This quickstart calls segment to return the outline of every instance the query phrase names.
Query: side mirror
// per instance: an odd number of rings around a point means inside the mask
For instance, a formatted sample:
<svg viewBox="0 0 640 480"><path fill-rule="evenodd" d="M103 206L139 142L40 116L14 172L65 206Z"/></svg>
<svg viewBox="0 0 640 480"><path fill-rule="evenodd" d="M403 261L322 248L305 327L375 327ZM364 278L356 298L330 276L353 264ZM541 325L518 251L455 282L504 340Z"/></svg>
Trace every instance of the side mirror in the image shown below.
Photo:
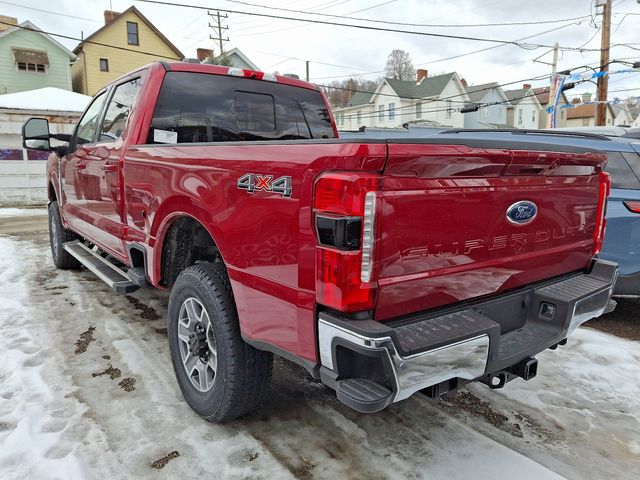
<svg viewBox="0 0 640 480"><path fill-rule="evenodd" d="M48 120L43 118L32 118L23 123L22 130L23 147L29 149L45 151L50 151L51 147L50 140L51 136L49 130Z"/></svg>

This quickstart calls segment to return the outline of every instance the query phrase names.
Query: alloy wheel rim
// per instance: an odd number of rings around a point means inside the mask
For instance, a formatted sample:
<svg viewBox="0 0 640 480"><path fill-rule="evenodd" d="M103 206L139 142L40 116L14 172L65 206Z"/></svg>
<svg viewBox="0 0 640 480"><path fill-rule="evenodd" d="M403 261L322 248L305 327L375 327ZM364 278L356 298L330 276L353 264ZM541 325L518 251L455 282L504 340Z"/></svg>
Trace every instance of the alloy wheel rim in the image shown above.
<svg viewBox="0 0 640 480"><path fill-rule="evenodd" d="M179 313L177 333L181 360L186 373L193 387L203 393L208 392L213 387L217 368L217 351L211 322L208 314L203 304L196 297L189 297L182 303Z"/></svg>

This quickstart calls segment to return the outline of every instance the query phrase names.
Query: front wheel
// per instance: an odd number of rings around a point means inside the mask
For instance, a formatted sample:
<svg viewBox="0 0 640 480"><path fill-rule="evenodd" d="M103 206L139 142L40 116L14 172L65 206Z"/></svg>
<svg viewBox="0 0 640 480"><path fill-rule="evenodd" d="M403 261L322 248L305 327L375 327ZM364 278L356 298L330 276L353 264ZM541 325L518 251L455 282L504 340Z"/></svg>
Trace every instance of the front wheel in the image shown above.
<svg viewBox="0 0 640 480"><path fill-rule="evenodd" d="M179 275L171 291L168 312L168 331L172 363L179 386L185 399L194 411L209 421L218 422L234 419L255 409L266 395L271 375L273 358L272 354L258 350L244 342L241 337L238 318L229 281L224 268L221 264L197 264L186 269Z"/></svg>
<svg viewBox="0 0 640 480"><path fill-rule="evenodd" d="M64 243L79 239L79 237L73 232L64 228L61 219L58 203L54 201L49 204L48 211L49 236L52 255L55 266L60 269L75 269L80 268L80 262L68 252L64 248Z"/></svg>

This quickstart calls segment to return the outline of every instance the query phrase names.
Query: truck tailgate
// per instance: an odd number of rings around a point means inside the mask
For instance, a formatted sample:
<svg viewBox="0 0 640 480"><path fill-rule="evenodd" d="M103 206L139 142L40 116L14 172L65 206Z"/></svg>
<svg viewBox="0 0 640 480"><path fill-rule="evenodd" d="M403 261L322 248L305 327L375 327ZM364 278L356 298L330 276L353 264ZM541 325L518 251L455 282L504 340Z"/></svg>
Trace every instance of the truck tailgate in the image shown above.
<svg viewBox="0 0 640 480"><path fill-rule="evenodd" d="M378 296L375 317L380 320L499 292L588 267L593 252L600 183L598 171L605 157L593 153L474 148L463 145L390 144L383 179L378 260ZM507 218L507 211L518 202L524 202L524 209L532 209L521 224Z"/></svg>

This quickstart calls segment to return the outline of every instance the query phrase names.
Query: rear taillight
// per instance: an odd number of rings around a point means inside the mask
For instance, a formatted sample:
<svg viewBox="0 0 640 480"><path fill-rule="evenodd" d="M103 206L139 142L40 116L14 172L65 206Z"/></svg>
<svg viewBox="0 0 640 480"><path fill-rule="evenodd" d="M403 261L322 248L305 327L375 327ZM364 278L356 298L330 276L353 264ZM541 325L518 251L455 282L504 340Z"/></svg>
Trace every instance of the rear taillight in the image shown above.
<svg viewBox="0 0 640 480"><path fill-rule="evenodd" d="M623 201L623 203L628 210L634 213L640 213L640 201L634 200L627 200Z"/></svg>
<svg viewBox="0 0 640 480"><path fill-rule="evenodd" d="M348 312L372 309L375 303L376 285L374 280L375 262L376 221L377 195L380 177L376 175L341 172L325 174L316 181L314 193L314 219L318 241L317 254L316 298L318 303L341 311Z"/></svg>
<svg viewBox="0 0 640 480"><path fill-rule="evenodd" d="M599 176L600 180L598 206L596 220L596 225L594 233L594 247L593 254L595 255L601 252L604 239L606 227L606 220L605 216L606 212L606 206L607 198L610 192L610 177L608 173L604 172L600 172Z"/></svg>

